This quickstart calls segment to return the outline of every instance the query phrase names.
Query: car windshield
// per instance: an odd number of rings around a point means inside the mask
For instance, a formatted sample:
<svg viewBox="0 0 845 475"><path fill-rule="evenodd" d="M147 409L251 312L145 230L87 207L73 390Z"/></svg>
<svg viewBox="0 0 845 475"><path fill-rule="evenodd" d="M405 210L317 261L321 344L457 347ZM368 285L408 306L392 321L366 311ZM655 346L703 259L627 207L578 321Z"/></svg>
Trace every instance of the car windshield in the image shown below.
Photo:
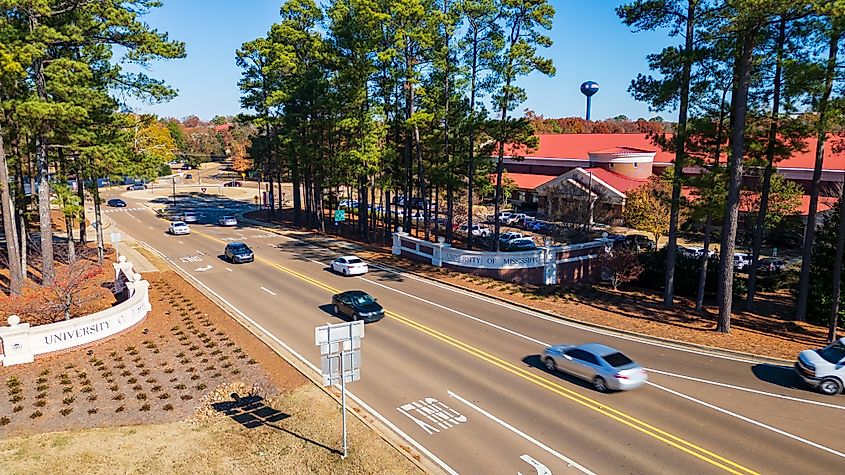
<svg viewBox="0 0 845 475"><path fill-rule="evenodd" d="M357 258L348 258L347 261L350 264L359 264L364 262L361 259Z"/></svg>
<svg viewBox="0 0 845 475"><path fill-rule="evenodd" d="M353 305L360 306L366 305L374 303L373 298L367 294L361 295L354 295L351 297Z"/></svg>
<svg viewBox="0 0 845 475"><path fill-rule="evenodd" d="M620 367L628 365L634 362L623 354L618 352L609 355L603 356L604 360L613 367Z"/></svg>
<svg viewBox="0 0 845 475"><path fill-rule="evenodd" d="M232 216L225 216L221 218L224 220L232 220L235 218Z"/></svg>
<svg viewBox="0 0 845 475"><path fill-rule="evenodd" d="M187 225L183 222L174 222L172 225L172 226L177 227L185 226Z"/></svg>
<svg viewBox="0 0 845 475"><path fill-rule="evenodd" d="M837 363L841 361L845 356L845 345L839 342L838 342L817 351L819 355L827 361L831 363Z"/></svg>

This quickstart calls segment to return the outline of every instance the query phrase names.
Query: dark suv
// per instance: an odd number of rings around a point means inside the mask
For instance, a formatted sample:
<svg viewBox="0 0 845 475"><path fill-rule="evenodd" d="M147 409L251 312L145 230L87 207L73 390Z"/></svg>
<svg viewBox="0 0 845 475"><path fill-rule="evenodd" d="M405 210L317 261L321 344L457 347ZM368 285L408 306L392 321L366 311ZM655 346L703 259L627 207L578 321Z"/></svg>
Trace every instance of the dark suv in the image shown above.
<svg viewBox="0 0 845 475"><path fill-rule="evenodd" d="M254 262L254 253L245 243L239 242L234 242L226 245L224 252L224 259L230 262L235 263Z"/></svg>

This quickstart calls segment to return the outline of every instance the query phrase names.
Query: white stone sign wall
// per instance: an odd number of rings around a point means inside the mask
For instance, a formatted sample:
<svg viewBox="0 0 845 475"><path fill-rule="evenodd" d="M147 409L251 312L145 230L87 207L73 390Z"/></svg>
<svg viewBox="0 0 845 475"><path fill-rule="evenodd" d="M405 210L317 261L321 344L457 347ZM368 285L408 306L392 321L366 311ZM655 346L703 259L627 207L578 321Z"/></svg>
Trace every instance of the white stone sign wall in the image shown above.
<svg viewBox="0 0 845 475"><path fill-rule="evenodd" d="M122 291L127 288L130 294L128 299L113 307L90 315L60 322L32 327L27 323L19 324L19 318L13 315L8 318L8 326L0 327L0 333L4 354L0 354L0 363L6 366L34 361L34 356L73 348L91 343L127 330L142 321L151 309L149 298L149 282L143 280L140 274L134 273L132 265L122 255L114 266L116 274L115 281L115 291Z"/></svg>

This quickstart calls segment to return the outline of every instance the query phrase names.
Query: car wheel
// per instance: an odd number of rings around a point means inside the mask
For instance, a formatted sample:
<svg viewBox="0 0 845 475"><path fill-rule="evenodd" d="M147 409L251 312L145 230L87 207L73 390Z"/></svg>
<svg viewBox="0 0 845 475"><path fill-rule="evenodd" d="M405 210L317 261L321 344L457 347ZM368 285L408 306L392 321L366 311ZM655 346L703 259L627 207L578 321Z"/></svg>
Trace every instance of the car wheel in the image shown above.
<svg viewBox="0 0 845 475"><path fill-rule="evenodd" d="M352 315L352 319L353 321L357 321L358 319L359 318L357 313L353 313Z"/></svg>
<svg viewBox="0 0 845 475"><path fill-rule="evenodd" d="M544 360L544 364L548 371L552 372L556 372L557 368L555 360L551 357L546 357Z"/></svg>
<svg viewBox="0 0 845 475"><path fill-rule="evenodd" d="M340 315L340 313L338 307L335 305L333 305L333 313L336 315Z"/></svg>
<svg viewBox="0 0 845 475"><path fill-rule="evenodd" d="M842 383L838 380L834 378L825 378L819 383L818 389L822 394L829 395L833 395L837 394L842 391Z"/></svg>
<svg viewBox="0 0 845 475"><path fill-rule="evenodd" d="M346 276L348 276L348 269L344 269L343 271L343 275Z"/></svg>
<svg viewBox="0 0 845 475"><path fill-rule="evenodd" d="M608 389L606 383L606 382L602 377L598 376L593 379L593 385L596 390L600 392L606 392Z"/></svg>

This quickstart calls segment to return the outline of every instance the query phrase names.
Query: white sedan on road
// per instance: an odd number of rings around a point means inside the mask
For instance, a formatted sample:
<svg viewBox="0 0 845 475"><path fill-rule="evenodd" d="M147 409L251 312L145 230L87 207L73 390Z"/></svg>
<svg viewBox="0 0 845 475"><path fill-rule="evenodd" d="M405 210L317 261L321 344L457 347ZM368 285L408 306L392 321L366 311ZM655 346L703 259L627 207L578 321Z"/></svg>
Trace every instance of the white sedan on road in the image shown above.
<svg viewBox="0 0 845 475"><path fill-rule="evenodd" d="M193 212L184 212L181 216L182 220L186 223L191 222L197 222L198 218L197 214Z"/></svg>
<svg viewBox="0 0 845 475"><path fill-rule="evenodd" d="M190 234L190 229L188 225L184 222L180 221L170 222L169 229L169 233L173 235L185 235Z"/></svg>
<svg viewBox="0 0 845 475"><path fill-rule="evenodd" d="M361 259L355 256L342 256L332 261L331 266L333 271L347 276L367 274L368 270L368 265Z"/></svg>
<svg viewBox="0 0 845 475"><path fill-rule="evenodd" d="M223 216L218 220L218 224L221 226L237 226L238 223L235 217L227 215L228 216Z"/></svg>

